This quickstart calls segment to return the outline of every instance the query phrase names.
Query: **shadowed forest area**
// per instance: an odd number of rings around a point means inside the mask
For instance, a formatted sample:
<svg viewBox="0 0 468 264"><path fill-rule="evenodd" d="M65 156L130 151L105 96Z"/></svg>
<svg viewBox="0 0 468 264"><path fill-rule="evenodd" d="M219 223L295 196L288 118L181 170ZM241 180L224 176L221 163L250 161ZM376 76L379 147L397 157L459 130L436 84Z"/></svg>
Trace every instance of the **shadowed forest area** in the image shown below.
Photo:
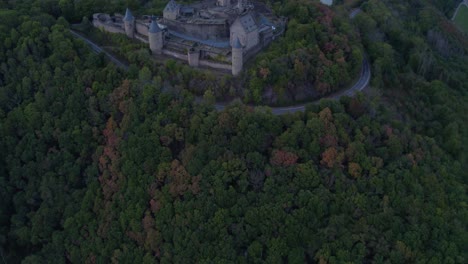
<svg viewBox="0 0 468 264"><path fill-rule="evenodd" d="M166 4L161 1L144 1L0 0L0 201L0 259L5 263L191 263L467 263L467 206L468 86L467 39L450 20L458 1L410 0L337 1L331 9L306 0L268 1L274 10L288 16L290 23L284 37L255 59L239 81L229 77L218 79L212 74L194 69L174 60L158 63L150 59L148 48L119 36L108 37L124 45L114 52L130 63L129 71L125 72L108 62L103 54L94 54L87 45L69 34L70 25L95 12L115 12L129 6L142 14L145 7L156 12ZM304 83L313 81L319 68L330 67L337 71L326 76L333 86L352 79L353 61L362 56L367 52L372 68L371 86L365 94L309 105L305 112L275 117L268 107L250 107L238 100L219 113L213 109L214 98L239 92L234 82L245 81L245 102L264 102L263 91L284 90L285 98L298 93ZM353 21L348 19L349 9L359 5L362 10ZM206 94L203 102L195 101L195 94ZM343 33L329 36L331 27ZM321 22L334 25L326 29Z"/></svg>

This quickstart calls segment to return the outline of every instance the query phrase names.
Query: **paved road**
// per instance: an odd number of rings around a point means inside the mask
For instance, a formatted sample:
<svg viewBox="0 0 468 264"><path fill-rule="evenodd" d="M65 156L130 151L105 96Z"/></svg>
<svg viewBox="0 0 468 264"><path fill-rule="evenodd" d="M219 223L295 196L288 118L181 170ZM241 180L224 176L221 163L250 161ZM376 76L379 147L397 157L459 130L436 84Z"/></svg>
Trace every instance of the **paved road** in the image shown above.
<svg viewBox="0 0 468 264"><path fill-rule="evenodd" d="M349 16L351 19L355 18L355 16L359 14L359 12L360 14L362 10L359 8L355 8L357 9L353 9L350 13Z"/></svg>
<svg viewBox="0 0 468 264"><path fill-rule="evenodd" d="M368 58L364 58L360 75L359 79L349 88L332 95L313 101L308 102L303 104L287 107L271 107L272 113L275 115L281 115L289 113L299 112L299 111L303 112L308 104L315 104L319 103L321 99L326 99L339 100L342 96L347 96L351 97L368 86L371 78L371 72L369 63L367 59ZM215 106L218 111L220 108Z"/></svg>
<svg viewBox="0 0 468 264"><path fill-rule="evenodd" d="M362 67L359 79L349 88L327 97L321 98L324 99L328 99L339 100L342 96L347 96L351 97L368 86L371 78L371 68L367 56L365 56L362 63ZM321 99L317 100L297 105L286 107L270 107L274 115L282 115L290 113L300 112L304 112L308 104L314 104L319 103ZM362 11L359 7L350 11L349 17L352 19ZM227 104L225 103L215 103L215 109L219 111L223 110Z"/></svg>
<svg viewBox="0 0 468 264"><path fill-rule="evenodd" d="M341 91L336 94L331 95L324 98L336 100L344 96L352 96L358 92L361 91L368 86L371 76L370 64L366 56L362 63L362 67L360 77L353 86L345 90ZM128 70L128 65L104 50L99 46L90 40L74 31L70 30L71 33L76 37L83 40L87 44L91 47L94 52L97 53L103 52L109 59L119 67L125 69L123 70ZM316 100L297 105L286 107L270 107L274 115L282 115L290 113L299 112L304 112L308 104L318 103L321 100ZM214 106L216 110L221 111L226 108L229 103L216 103ZM353 18L362 10L358 9L354 9L350 14L350 18Z"/></svg>
<svg viewBox="0 0 468 264"><path fill-rule="evenodd" d="M290 113L301 112L305 111L307 105L319 103L321 99L326 99L339 100L342 96L347 96L351 97L368 86L371 78L371 73L369 61L365 57L362 63L362 67L359 79L349 88L347 89L323 98L308 102L297 105L285 107L270 107L273 114L276 115L282 115ZM221 111L230 103L216 103L214 106L216 110Z"/></svg>
<svg viewBox="0 0 468 264"><path fill-rule="evenodd" d="M464 6L468 7L468 0L462 0L462 2L458 5L454 14L453 15L451 20L454 20L458 13L460 8L461 8L462 5L466 5Z"/></svg>
<svg viewBox="0 0 468 264"><path fill-rule="evenodd" d="M87 38L85 37L73 30L70 30L71 34L76 37L82 40L88 45L89 45L94 53L98 54L102 52L103 53L117 66L125 70L128 70L128 66L127 64L122 62L114 56L106 51L96 44Z"/></svg>

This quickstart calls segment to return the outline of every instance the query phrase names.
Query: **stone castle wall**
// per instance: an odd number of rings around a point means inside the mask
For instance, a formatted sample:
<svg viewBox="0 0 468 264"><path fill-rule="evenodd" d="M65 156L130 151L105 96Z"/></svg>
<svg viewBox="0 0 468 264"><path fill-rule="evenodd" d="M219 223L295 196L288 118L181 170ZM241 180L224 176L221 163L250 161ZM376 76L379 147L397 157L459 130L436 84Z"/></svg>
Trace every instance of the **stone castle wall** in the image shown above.
<svg viewBox="0 0 468 264"><path fill-rule="evenodd" d="M232 65L228 64L224 64L206 60L198 60L199 66L211 67L210 68L222 70L231 71L232 67ZM172 57L188 62L188 55L179 53L165 49L161 52L165 55Z"/></svg>
<svg viewBox="0 0 468 264"><path fill-rule="evenodd" d="M147 25L137 21L135 24L136 29L136 33L146 36L148 36L148 27Z"/></svg>
<svg viewBox="0 0 468 264"><path fill-rule="evenodd" d="M124 24L123 22L112 22L111 18L109 15L105 14L97 14L93 16L93 21L92 23L94 27L99 28L102 30L107 31L111 33L119 33L126 34ZM148 35L148 27L149 26L144 23L137 21L135 21L135 33L142 35L147 37ZM144 40L144 38L142 38L147 44L148 40ZM99 18L101 17L102 19Z"/></svg>
<svg viewBox="0 0 468 264"><path fill-rule="evenodd" d="M163 48L162 53L165 55L177 58L178 59L188 62L188 58L187 54L183 54L176 52L165 49L164 50Z"/></svg>
<svg viewBox="0 0 468 264"><path fill-rule="evenodd" d="M167 25L168 29L180 33L200 39L205 40L217 38L216 39L229 39L229 28L227 24L193 24L185 23L178 21L164 19L164 24Z"/></svg>
<svg viewBox="0 0 468 264"><path fill-rule="evenodd" d="M198 67L199 66L200 56L200 51L196 50L197 51L189 51L188 54L188 62L190 66Z"/></svg>
<svg viewBox="0 0 468 264"><path fill-rule="evenodd" d="M210 67L211 68L224 70L231 71L232 67L232 65L228 64L224 64L210 61L204 60L200 60L199 63L200 66Z"/></svg>
<svg viewBox="0 0 468 264"><path fill-rule="evenodd" d="M257 44L257 45L246 51L243 56L244 61L246 61L253 57L259 52L263 49L264 46L261 44Z"/></svg>
<svg viewBox="0 0 468 264"><path fill-rule="evenodd" d="M271 36L267 36L263 41L258 43L253 47L252 47L245 52L243 58L244 58L244 62L248 60L253 57L266 47L275 39L280 36L284 33L284 29L275 34L271 34Z"/></svg>
<svg viewBox="0 0 468 264"><path fill-rule="evenodd" d="M125 31L122 23L122 27L120 27L117 25L113 24L109 24L101 22L99 19L94 19L93 22L93 26L97 28L100 28L101 30L113 33L120 33L125 34Z"/></svg>
<svg viewBox="0 0 468 264"><path fill-rule="evenodd" d="M149 43L149 40L146 38L140 35L136 34L135 35L134 37L139 40L145 43Z"/></svg>

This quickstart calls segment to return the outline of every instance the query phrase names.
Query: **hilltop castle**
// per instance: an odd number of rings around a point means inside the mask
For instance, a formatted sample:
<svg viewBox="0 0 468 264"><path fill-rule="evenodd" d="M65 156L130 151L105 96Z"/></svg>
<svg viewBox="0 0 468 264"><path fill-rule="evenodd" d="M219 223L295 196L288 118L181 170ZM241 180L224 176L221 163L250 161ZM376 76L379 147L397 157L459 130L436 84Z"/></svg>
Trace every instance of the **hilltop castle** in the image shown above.
<svg viewBox="0 0 468 264"><path fill-rule="evenodd" d="M164 9L162 17L158 17L146 15L136 19L130 10L126 10L125 16L119 15L112 16L100 13L93 15L93 26L109 32L126 34L130 38L134 38L149 44L150 49L156 56L162 54L186 61L191 66L197 67L202 66L231 71L233 75L238 75L242 70L244 61L252 57L278 36L284 32L285 20L274 16L268 8L259 3L253 4L244 0L238 0L234 3L230 0L207 0L191 5L181 5L172 0L170 0Z"/></svg>

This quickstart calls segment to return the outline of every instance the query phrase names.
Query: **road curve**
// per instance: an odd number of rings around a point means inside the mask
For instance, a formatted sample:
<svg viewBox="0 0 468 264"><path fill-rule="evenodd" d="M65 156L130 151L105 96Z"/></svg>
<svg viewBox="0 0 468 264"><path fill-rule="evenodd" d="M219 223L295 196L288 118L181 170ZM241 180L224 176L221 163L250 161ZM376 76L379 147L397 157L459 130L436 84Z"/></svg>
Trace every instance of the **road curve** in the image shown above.
<svg viewBox="0 0 468 264"><path fill-rule="evenodd" d="M361 13L362 10L360 8L356 8L352 10L349 15L349 18L353 19L357 15L360 13Z"/></svg>
<svg viewBox="0 0 468 264"><path fill-rule="evenodd" d="M339 100L342 96L347 96L351 97L368 86L371 78L371 74L370 65L366 55L363 60L362 65L360 76L358 80L349 88L332 95L316 100L304 103L297 105L285 107L269 107L274 115L282 115L290 113L300 112L304 112L308 104L312 104L317 103L322 99L326 99ZM82 40L88 45L90 46L94 53L98 53L102 52L115 64L122 69L127 70L129 66L112 55L103 49L98 45L87 38L70 29L70 31L73 36ZM217 111L221 111L227 107L230 103L221 103L217 102L214 106ZM360 11L360 9L355 9L350 13L350 18L354 18Z"/></svg>
<svg viewBox="0 0 468 264"><path fill-rule="evenodd" d="M451 19L453 22L455 19L455 18L457 15L462 5L466 5L464 6L468 7L468 0L462 0L457 7Z"/></svg>
<svg viewBox="0 0 468 264"><path fill-rule="evenodd" d="M371 78L371 74L370 65L368 59L365 57L363 60L359 79L349 88L329 96L325 97L312 101L297 105L285 107L269 107L274 115L282 115L290 113L300 112L304 112L308 104L315 104L320 102L320 100L325 99L339 100L341 97L346 96L351 97L368 86ZM221 111L230 103L216 103L214 106L216 110Z"/></svg>
<svg viewBox="0 0 468 264"><path fill-rule="evenodd" d="M357 92L361 91L368 86L371 78L371 74L370 65L368 60L365 56L362 63L362 67L359 79L349 88L332 95L325 97L312 101L298 105L291 106L287 107L270 107L274 115L281 115L289 113L304 112L308 104L314 104L319 103L321 99L326 99L339 100L341 97L346 96L350 97L355 95ZM220 106L215 105L217 110L223 110Z"/></svg>

